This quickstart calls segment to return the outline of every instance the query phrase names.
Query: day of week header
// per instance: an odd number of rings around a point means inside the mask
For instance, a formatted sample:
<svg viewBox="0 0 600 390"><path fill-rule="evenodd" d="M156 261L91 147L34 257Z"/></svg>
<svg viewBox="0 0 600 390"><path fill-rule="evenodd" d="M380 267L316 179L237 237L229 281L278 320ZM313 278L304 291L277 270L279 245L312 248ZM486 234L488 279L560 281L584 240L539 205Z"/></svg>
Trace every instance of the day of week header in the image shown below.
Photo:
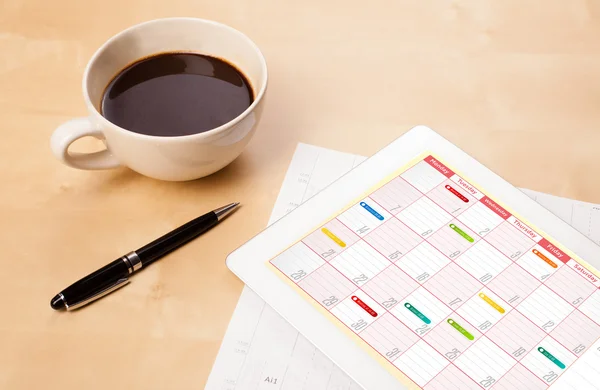
<svg viewBox="0 0 600 390"><path fill-rule="evenodd" d="M425 160L426 162L437 170L445 176L449 178L453 176L454 172L447 167L432 156L428 156Z"/></svg>
<svg viewBox="0 0 600 390"><path fill-rule="evenodd" d="M544 238L542 238L538 244L539 245L543 248L549 252L562 262L565 263L569 262L570 257L565 253L554 245Z"/></svg>
<svg viewBox="0 0 600 390"><path fill-rule="evenodd" d="M575 261L575 260L572 259L568 261L567 265L596 286L596 287L600 287L600 281L599 281L598 277Z"/></svg>
<svg viewBox="0 0 600 390"><path fill-rule="evenodd" d="M516 228L522 232L536 242L538 242L541 238L542 237L535 232L535 231L525 224L517 219L513 216L512 216L506 221L510 223Z"/></svg>
<svg viewBox="0 0 600 390"><path fill-rule="evenodd" d="M498 215L504 219L508 219L511 215L510 213L500 206L495 202L486 196L484 196L481 200L482 203Z"/></svg>
<svg viewBox="0 0 600 390"><path fill-rule="evenodd" d="M484 195L480 192L474 187L470 184L457 175L456 174L452 176L451 180L459 185L459 187L465 191L469 194L477 199L481 199Z"/></svg>
<svg viewBox="0 0 600 390"><path fill-rule="evenodd" d="M459 187L472 196L480 200L485 206L504 219L533 240L537 242L539 246L546 250L556 258L573 269L582 276L598 287L600 287L600 279L571 258L564 252L547 240L539 235L531 228L513 216L506 210L491 199L481 193L474 187L454 173L453 171L432 156L428 156L425 160L428 164L459 185Z"/></svg>

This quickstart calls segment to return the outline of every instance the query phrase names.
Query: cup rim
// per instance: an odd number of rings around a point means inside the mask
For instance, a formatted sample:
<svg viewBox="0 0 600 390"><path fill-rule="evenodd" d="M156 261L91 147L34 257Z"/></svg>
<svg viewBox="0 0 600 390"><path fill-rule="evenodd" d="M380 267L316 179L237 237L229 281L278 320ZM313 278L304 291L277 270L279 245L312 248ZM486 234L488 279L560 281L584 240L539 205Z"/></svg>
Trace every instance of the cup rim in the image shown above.
<svg viewBox="0 0 600 390"><path fill-rule="evenodd" d="M211 20L193 17L169 17L153 19L133 25L119 32L108 39L97 49L88 62L84 71L82 82L83 93L86 105L88 109L100 122L106 126L112 127L131 136L142 139L149 140L161 140L161 142L174 142L207 138L219 133L235 125L241 121L251 113L263 98L268 84L268 71L266 61L263 54L258 46L247 35L236 29L226 24ZM172 136L161 136L138 133L119 126L110 121L102 115L92 102L90 98L87 86L87 82L92 66L100 55L113 43L126 34L145 25L155 24L175 20L184 20L210 24L226 29L238 35L248 43L258 54L261 70L264 74L264 80L259 87L254 100L245 110L236 117L220 126L214 128L203 132L188 135Z"/></svg>

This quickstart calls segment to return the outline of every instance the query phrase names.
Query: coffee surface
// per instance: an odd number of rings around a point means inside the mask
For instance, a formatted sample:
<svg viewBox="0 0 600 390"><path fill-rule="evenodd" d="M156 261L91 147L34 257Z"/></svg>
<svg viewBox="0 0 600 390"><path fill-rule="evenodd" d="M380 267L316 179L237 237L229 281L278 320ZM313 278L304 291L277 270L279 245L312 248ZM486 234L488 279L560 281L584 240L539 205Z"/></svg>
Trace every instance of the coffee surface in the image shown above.
<svg viewBox="0 0 600 390"><path fill-rule="evenodd" d="M251 105L254 99L251 85L243 74L234 66L218 58L192 53L164 53L143 59L131 65L119 73L110 83L105 90L102 101L102 115L115 124L127 130L143 134L158 136L182 136L204 132L220 126L237 117Z"/></svg>

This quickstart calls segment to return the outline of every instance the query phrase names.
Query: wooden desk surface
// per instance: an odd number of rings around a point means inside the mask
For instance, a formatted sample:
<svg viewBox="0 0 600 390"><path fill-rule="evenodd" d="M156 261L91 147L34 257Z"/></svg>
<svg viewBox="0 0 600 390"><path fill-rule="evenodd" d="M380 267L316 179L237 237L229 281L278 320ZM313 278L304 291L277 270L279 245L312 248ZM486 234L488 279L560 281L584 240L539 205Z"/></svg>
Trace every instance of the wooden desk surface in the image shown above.
<svg viewBox="0 0 600 390"><path fill-rule="evenodd" d="M579 0L499 1L485 0L365 1L139 0L4 0L0 14L0 178L3 184L0 194L1 263L0 292L4 306L0 326L0 389L202 389L205 383L243 284L224 265L225 255L264 228L296 143L301 141L368 156L416 124L429 125L515 185L592 202L600 202L597 157L600 146L600 2ZM80 87L84 65L98 46L115 33L135 23L164 16L194 16L221 21L247 33L264 51L270 71L269 94L261 126L242 157L214 176L188 183L157 182L124 169L99 172L78 171L62 165L50 154L49 136L57 125L73 116L86 115ZM232 219L136 276L130 286L78 312L57 314L49 308L49 299L69 282L203 212L234 200L245 205ZM79 149L97 148L96 143L80 141Z"/></svg>

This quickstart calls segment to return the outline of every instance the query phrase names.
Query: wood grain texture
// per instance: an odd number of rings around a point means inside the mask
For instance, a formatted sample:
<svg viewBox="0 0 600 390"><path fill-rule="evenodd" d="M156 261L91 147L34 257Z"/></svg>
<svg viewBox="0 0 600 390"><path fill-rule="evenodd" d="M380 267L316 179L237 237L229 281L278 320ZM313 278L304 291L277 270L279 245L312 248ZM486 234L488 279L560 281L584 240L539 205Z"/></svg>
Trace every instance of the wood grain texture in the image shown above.
<svg viewBox="0 0 600 390"><path fill-rule="evenodd" d="M223 0L127 0L4 0L0 5L0 181L0 239L2 244L0 292L5 305L0 323L0 389L50 388L55 389L202 389L243 285L223 264L228 253L264 228L297 141L369 156L416 124L427 124L515 185L592 202L600 202L600 184L596 170L600 137L600 1L520 0L327 1ZM244 31L262 48L269 66L270 82L263 120L256 135L240 158L211 177L187 183L167 183L145 178L124 168L99 172L78 171L62 165L50 154L49 138L55 126L72 117L86 115L80 87L84 66L98 46L111 36L132 24L165 16L191 16L217 20ZM125 289L75 313L54 313L48 305L51 297L70 282L208 210L233 201L244 203L235 217L142 272ZM93 151L99 143L82 139L75 147Z"/></svg>

